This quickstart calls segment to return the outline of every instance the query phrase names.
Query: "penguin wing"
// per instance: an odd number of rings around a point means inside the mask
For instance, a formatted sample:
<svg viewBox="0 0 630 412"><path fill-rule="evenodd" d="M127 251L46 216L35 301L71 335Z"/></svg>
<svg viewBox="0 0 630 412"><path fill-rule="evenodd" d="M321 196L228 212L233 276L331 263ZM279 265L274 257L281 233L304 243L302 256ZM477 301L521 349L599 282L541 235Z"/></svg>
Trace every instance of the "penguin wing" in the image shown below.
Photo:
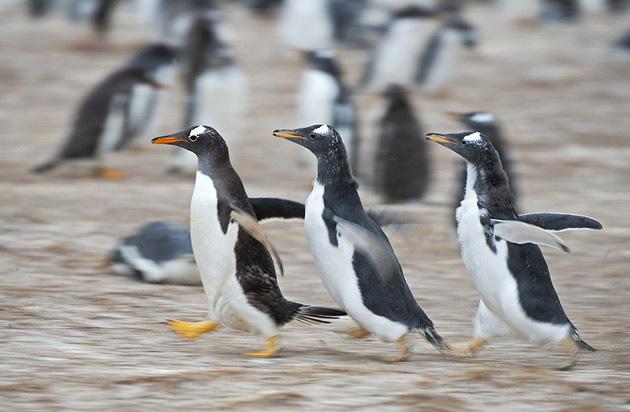
<svg viewBox="0 0 630 412"><path fill-rule="evenodd" d="M584 229L601 230L603 227L601 223L595 219L590 217L572 214L556 213L530 213L517 216L519 221L534 225L546 230L558 231Z"/></svg>
<svg viewBox="0 0 630 412"><path fill-rule="evenodd" d="M384 276L388 276L398 271L398 262L390 245L379 236L362 226L337 216L333 216L339 236L348 240L358 249L364 252L366 256L370 259L378 270L379 275Z"/></svg>
<svg viewBox="0 0 630 412"><path fill-rule="evenodd" d="M556 235L545 230L537 226L524 222L512 220L505 220L491 219L494 226L494 235L509 242L518 244L531 243L549 246L563 251L570 254L569 246L560 238Z"/></svg>
<svg viewBox="0 0 630 412"><path fill-rule="evenodd" d="M277 218L284 219L304 219L305 213L305 205L301 203L289 200L276 198L250 198L249 200L253 208L259 222L265 220Z"/></svg>
<svg viewBox="0 0 630 412"><path fill-rule="evenodd" d="M282 262L275 248L266 234L255 218L231 203L230 207L232 210L230 216L233 220L251 236L263 245L270 254L274 262L278 268L281 275L284 275Z"/></svg>

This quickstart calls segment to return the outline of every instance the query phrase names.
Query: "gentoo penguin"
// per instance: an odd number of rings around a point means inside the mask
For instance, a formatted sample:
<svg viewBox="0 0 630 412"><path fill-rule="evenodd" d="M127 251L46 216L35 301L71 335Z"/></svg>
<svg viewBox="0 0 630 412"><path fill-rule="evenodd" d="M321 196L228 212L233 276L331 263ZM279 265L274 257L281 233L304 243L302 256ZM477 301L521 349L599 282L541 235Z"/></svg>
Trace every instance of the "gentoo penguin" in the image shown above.
<svg viewBox="0 0 630 412"><path fill-rule="evenodd" d="M368 0L329 0L329 11L332 19L333 27L333 34L336 42L349 45L355 45L360 43L361 39L361 31L359 25L362 12L367 6Z"/></svg>
<svg viewBox="0 0 630 412"><path fill-rule="evenodd" d="M219 21L217 13L208 12L196 15L180 54L181 75L185 86L187 101L184 127L200 124L211 124L222 132L230 144L236 145L237 140L240 136L246 108L247 82L235 61L229 48L217 28ZM183 150L176 150L170 168L170 172L197 171L197 159L193 153Z"/></svg>
<svg viewBox="0 0 630 412"><path fill-rule="evenodd" d="M359 88L370 91L384 91L389 84L396 84L404 86L412 86L418 69L418 65L421 60L423 49L432 32L438 27L438 10L416 6L409 6L395 12L387 26L385 34L378 44L374 47L368 63L360 81Z"/></svg>
<svg viewBox="0 0 630 412"><path fill-rule="evenodd" d="M304 305L286 300L278 287L274 262L281 268L279 260L267 237L256 221L256 215L239 177L231 165L227 145L215 129L205 126L196 126L172 135L154 138L152 143L176 145L197 154L199 164L191 204L191 218L190 222L192 245L211 313L215 313L213 321L197 322L172 321L169 326L184 337L195 338L206 332L213 330L220 324L239 330L262 335L267 341L264 351L249 353L253 356L272 357L278 350L277 336L279 327L295 319L310 323L327 323L330 319L346 314L339 310Z"/></svg>
<svg viewBox="0 0 630 412"><path fill-rule="evenodd" d="M419 66L414 79L415 86L421 90L427 92L435 92L441 90L451 78L458 64L458 55L462 45L471 48L476 46L478 42L476 31L470 24L458 18L454 18L448 20L431 35L423 51Z"/></svg>
<svg viewBox="0 0 630 412"><path fill-rule="evenodd" d="M545 23L571 22L577 19L580 15L580 6L578 0L542 0L542 10L540 16L540 20Z"/></svg>
<svg viewBox="0 0 630 412"><path fill-rule="evenodd" d="M400 202L421 198L428 188L431 176L430 172L431 166L429 149L426 143L416 138L423 133L420 121L402 86L393 85L388 88L384 95L386 102L385 112L380 122L380 128L376 148L375 165L373 174L375 189L388 202Z"/></svg>
<svg viewBox="0 0 630 412"><path fill-rule="evenodd" d="M332 21L329 10L329 0L284 0L280 17L278 30L282 45L287 49L301 51L327 50L332 48L333 44L333 34L334 30Z"/></svg>
<svg viewBox="0 0 630 412"><path fill-rule="evenodd" d="M493 113L482 111L462 113L449 112L447 115L454 120L460 122L470 130L479 132L485 136L491 141L493 146L498 153L504 171L509 181L509 186L513 197L514 207L517 208L518 189L517 179L508 145L503 134L500 123L497 118ZM464 198L467 176L466 167L464 164L460 172L459 183L459 188L455 197L455 207L456 209Z"/></svg>
<svg viewBox="0 0 630 412"><path fill-rule="evenodd" d="M488 138L479 132L467 132L456 134L428 134L427 138L452 150L464 158L467 164L467 181L465 197L457 211L457 231L463 260L475 283L481 297L474 325L474 338L464 352L471 354L492 339L511 334L522 337L535 344L560 343L567 349L571 357L571 367L575 362L575 356L578 350L594 350L580 338L575 327L566 316L552 283L547 265L538 244L552 246L568 252L568 247L559 237L546 230L560 230L572 228L588 228L601 229L601 224L594 219L581 216L550 214L539 214L519 216L516 211L506 175L497 152Z"/></svg>
<svg viewBox="0 0 630 412"><path fill-rule="evenodd" d="M162 283L188 285L201 285L200 275L194 260L189 230L177 224L164 221L155 221L142 226L135 234L126 238L117 245L110 259L111 267L119 274L134 274L139 280L149 283Z"/></svg>
<svg viewBox="0 0 630 412"><path fill-rule="evenodd" d="M297 97L298 117L301 124L312 124L323 123L330 124L337 129L345 144L353 170L357 170L358 156L358 140L356 112L350 92L344 83L342 69L332 53L319 51L304 53L309 66L303 71ZM313 156L304 156L304 162L315 169L316 165Z"/></svg>
<svg viewBox="0 0 630 412"><path fill-rule="evenodd" d="M116 7L120 2L120 0L99 0L97 3L96 8L93 15L91 19L93 28L96 33L101 36L104 36L110 28L111 24L112 17Z"/></svg>
<svg viewBox="0 0 630 412"><path fill-rule="evenodd" d="M338 133L328 125L316 125L300 129L273 131L274 136L286 139L310 150L318 158L318 170L313 190L306 200L305 229L313 255L323 283L331 296L361 327L354 336L366 336L372 333L386 342L395 342L401 351L400 355L387 360L402 360L408 356L410 350L405 336L412 331L418 331L439 351L448 351L448 346L434 328L432 322L417 303L407 284L401 267L387 237L377 224L367 216L357 192L357 184L351 172L343 142Z"/></svg>
<svg viewBox="0 0 630 412"><path fill-rule="evenodd" d="M97 160L97 174L104 178L118 179L123 175L120 171L106 168L104 162L104 156L107 152L120 150L131 145L136 137L144 135L151 128L156 106L159 89L169 83L175 60L175 53L173 49L164 45L157 44L146 47L137 54L124 66L110 75L93 89L84 99L77 110L70 135L58 154L51 160L37 167L33 171L37 173L44 173L69 160Z"/></svg>

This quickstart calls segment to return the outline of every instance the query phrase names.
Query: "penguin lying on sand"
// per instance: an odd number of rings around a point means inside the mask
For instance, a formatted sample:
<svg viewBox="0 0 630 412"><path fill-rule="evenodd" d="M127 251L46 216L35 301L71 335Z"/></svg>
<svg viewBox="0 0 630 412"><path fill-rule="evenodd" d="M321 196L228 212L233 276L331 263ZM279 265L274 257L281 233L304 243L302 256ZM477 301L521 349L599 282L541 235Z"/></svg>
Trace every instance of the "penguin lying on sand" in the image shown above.
<svg viewBox="0 0 630 412"><path fill-rule="evenodd" d="M51 160L33 169L34 173L45 173L68 161L86 161L96 164L96 172L99 177L110 179L119 179L124 175L121 171L105 168L105 156L108 152L122 150L132 145L135 138L142 136L151 128L157 103L158 91L168 82L175 60L175 51L169 47L160 44L148 46L143 49L122 68L114 72L92 90L81 103L75 116L70 134L58 154Z"/></svg>
<svg viewBox="0 0 630 412"><path fill-rule="evenodd" d="M249 353L253 356L272 357L278 350L278 329L292 320L298 320L308 323L329 323L330 319L345 315L343 311L306 305L286 300L279 289L274 262L282 272L281 263L267 237L256 221L256 215L239 177L230 163L227 145L217 131L208 126L197 126L172 135L154 138L152 143L175 145L195 153L200 160L191 202L191 236L193 249L209 304L210 313L214 313L214 320L201 322L170 321L169 326L184 337L195 338L216 328L221 324L239 330L259 334L267 339L264 351Z"/></svg>
<svg viewBox="0 0 630 412"><path fill-rule="evenodd" d="M321 279L332 298L359 324L360 329L352 334L356 337L365 337L372 333L385 342L396 342L401 355L385 359L396 361L406 359L409 354L409 345L405 337L410 331L418 331L440 352L449 350L448 345L435 330L432 322L417 303L406 282L400 265L387 237L377 224L367 216L357 192L357 185L349 166L343 142L337 131L327 125L317 125L295 130L275 130L274 136L286 139L310 150L318 158L318 171L313 190L306 200L305 230Z"/></svg>
<svg viewBox="0 0 630 412"><path fill-rule="evenodd" d="M520 336L535 344L561 343L569 353L572 362L565 368L573 367L578 350L594 351L592 347L580 338L575 327L567 317L552 283L547 265L538 244L553 246L568 253L568 247L559 237L549 231L586 228L591 229L602 229L601 224L594 219L583 216L545 213L518 215L514 206L514 200L497 152L488 138L477 131L457 134L428 134L427 138L452 150L467 161L467 181L465 197L457 211L457 231L463 260L475 283L481 297L474 326L474 338L463 352L470 355L494 338L509 335Z"/></svg>

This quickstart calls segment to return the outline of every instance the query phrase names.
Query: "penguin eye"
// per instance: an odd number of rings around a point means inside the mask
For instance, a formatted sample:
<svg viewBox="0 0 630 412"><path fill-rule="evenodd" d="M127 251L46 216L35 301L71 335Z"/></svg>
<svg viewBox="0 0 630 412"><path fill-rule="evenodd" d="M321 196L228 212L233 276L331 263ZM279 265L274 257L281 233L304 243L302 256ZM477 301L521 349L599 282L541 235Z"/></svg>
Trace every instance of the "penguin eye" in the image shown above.
<svg viewBox="0 0 630 412"><path fill-rule="evenodd" d="M191 135L193 136L189 136L189 140L192 142L196 142L198 139L198 135Z"/></svg>

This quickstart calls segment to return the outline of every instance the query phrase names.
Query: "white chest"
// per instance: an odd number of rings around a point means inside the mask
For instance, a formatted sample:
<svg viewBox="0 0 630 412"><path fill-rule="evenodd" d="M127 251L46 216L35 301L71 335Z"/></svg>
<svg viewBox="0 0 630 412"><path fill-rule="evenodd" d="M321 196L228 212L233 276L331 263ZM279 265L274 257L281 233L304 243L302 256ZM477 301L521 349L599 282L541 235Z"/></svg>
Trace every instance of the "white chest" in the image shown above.
<svg viewBox="0 0 630 412"><path fill-rule="evenodd" d="M430 91L434 91L444 86L451 77L455 69L461 41L460 37L454 30L444 30L440 35L440 45L433 58L432 64L428 67L428 71L426 75L425 82L422 86L423 90Z"/></svg>
<svg viewBox="0 0 630 412"><path fill-rule="evenodd" d="M191 237L193 251L199 270L205 291L211 305L215 302L217 293L222 289L227 279L235 274L236 266L236 259L234 249L237 240L238 228L237 223L229 223L227 233L223 233L218 216L218 201L216 188L211 178L201 172L197 172L195 185L191 202L191 213L190 217Z"/></svg>

